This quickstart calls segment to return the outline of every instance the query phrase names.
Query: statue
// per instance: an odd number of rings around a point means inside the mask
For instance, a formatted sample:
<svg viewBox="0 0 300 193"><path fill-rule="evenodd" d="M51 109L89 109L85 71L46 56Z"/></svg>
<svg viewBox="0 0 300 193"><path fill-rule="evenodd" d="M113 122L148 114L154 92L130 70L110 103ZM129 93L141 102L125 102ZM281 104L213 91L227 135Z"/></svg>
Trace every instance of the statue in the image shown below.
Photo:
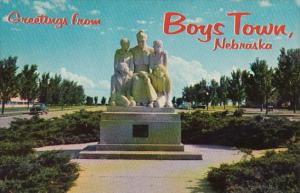
<svg viewBox="0 0 300 193"><path fill-rule="evenodd" d="M171 94L171 83L170 79L168 75L167 64L167 54L163 49L163 44L161 40L157 40L153 42L154 53L153 51L150 55L150 70L152 73L151 80L152 84L155 89L157 93L158 97L155 103L155 106L160 107L172 107L171 98L170 100Z"/></svg>
<svg viewBox="0 0 300 193"><path fill-rule="evenodd" d="M123 62L125 62L128 66L130 71L133 71L133 60L132 62L133 57L131 52L129 50L130 43L128 39L126 38L122 38L120 41L121 48L116 50L114 58L114 71L115 73L117 69L119 64Z"/></svg>
<svg viewBox="0 0 300 193"><path fill-rule="evenodd" d="M150 55L149 63L150 61L150 69L154 69L154 67L161 64L165 66L167 69L167 54L163 49L162 51L163 44L161 40L157 40L153 42L154 53L153 51Z"/></svg>
<svg viewBox="0 0 300 193"><path fill-rule="evenodd" d="M131 49L131 51L133 56L134 72L132 89L132 95L137 103L138 105L145 106L153 107L153 104L157 97L155 90L152 85L149 76L148 78L149 70L149 61L150 63L149 57L150 55L153 51L153 49L147 46L146 42L147 40L147 36L145 32L141 31L139 31L136 36L137 38L138 45L135 47Z"/></svg>
<svg viewBox="0 0 300 193"><path fill-rule="evenodd" d="M162 107L172 107L172 104L170 100L171 92L171 82L168 74L167 65L167 54L163 49L163 44L161 40L157 40L153 42L153 48L148 47L147 42L147 34L143 31L139 31L136 36L138 45L129 50L130 41L126 38L122 38L120 42L122 48L116 50L114 60L114 74L111 79L111 105L124 106L144 106L161 108Z"/></svg>
<svg viewBox="0 0 300 193"><path fill-rule="evenodd" d="M134 106L137 104L136 103L131 95L132 85L132 73L129 69L127 63L123 62L118 65L115 73L112 77L111 80L111 105L114 106L114 105L121 106Z"/></svg>

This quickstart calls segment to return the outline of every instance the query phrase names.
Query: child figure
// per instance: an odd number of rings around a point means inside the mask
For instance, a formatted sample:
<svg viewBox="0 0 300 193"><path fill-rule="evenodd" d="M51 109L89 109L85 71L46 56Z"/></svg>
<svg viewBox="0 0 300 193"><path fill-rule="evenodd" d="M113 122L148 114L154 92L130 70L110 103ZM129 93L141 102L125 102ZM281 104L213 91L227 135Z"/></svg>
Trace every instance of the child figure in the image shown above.
<svg viewBox="0 0 300 193"><path fill-rule="evenodd" d="M151 77L151 82L158 96L154 106L159 107L172 107L172 104L170 100L171 94L171 83L170 79L168 75L167 64L167 54L163 49L163 44L161 40L157 40L152 43L154 44L153 45L154 51L150 54L149 58Z"/></svg>
<svg viewBox="0 0 300 193"><path fill-rule="evenodd" d="M161 48L163 48L163 44L161 40L155 40L153 43L154 52L150 54L150 66L149 66L151 71L157 66L161 64L165 66L166 69L167 67L167 53Z"/></svg>

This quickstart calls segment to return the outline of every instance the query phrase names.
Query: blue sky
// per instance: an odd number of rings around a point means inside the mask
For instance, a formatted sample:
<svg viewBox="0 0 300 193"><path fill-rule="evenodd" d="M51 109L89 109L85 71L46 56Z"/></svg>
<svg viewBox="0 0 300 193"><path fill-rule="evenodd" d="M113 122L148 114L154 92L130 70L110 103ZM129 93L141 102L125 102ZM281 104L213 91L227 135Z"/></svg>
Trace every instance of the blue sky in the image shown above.
<svg viewBox="0 0 300 193"><path fill-rule="evenodd" d="M110 78L113 72L113 58L115 50L119 47L119 40L123 37L129 38L132 47L136 45L136 40L135 36L138 30L144 29L148 35L148 45L152 46L154 40L161 39L164 43L164 48L169 53L169 70L173 85L173 94L179 97L184 86L197 82L203 78L208 79L213 78L217 79L224 74L228 75L235 68L249 69L249 65L257 57L267 60L268 64L272 66L276 65L280 47L291 48L300 47L300 0L189 0L185 1L179 0L167 0L163 1L155 0L144 1L138 0L121 1L117 0L50 0L46 1L24 0L0 0L0 58L11 56L18 56L18 64L21 68L24 64L38 64L40 74L44 72L58 73L68 79L75 80L84 86L87 95L96 96L109 96ZM185 33L178 35L165 35L162 29L164 13L170 11L180 12L188 19L199 24L205 24L221 22L227 26L223 29L226 39L235 38L236 41L250 42L259 38L255 35L247 37L241 36L237 37L233 33L233 17L227 17L225 13L240 11L253 13L243 19L241 23L260 24L285 24L287 31L295 33L291 39L284 36L276 37L272 35L261 37L264 41L272 43L274 49L261 51L245 50L236 51L222 50L212 51L214 39L208 43L200 43L196 40L200 35L189 36ZM77 11L82 18L100 18L102 23L98 26L88 27L69 25L60 29L56 29L51 25L35 25L13 24L7 22L7 14L12 11L18 11L21 16L32 17L42 14L52 17L66 17L69 23L71 15Z"/></svg>

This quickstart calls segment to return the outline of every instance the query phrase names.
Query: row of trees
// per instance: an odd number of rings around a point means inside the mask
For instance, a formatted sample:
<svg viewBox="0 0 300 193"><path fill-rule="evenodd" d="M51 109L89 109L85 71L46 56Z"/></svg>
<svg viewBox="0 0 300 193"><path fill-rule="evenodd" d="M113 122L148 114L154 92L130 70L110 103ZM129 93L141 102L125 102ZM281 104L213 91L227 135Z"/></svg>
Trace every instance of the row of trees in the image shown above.
<svg viewBox="0 0 300 193"><path fill-rule="evenodd" d="M276 68L272 68L268 66L265 60L261 60L257 58L254 62L250 64L250 71L238 69L233 71L230 76L222 76L218 82L214 79L209 82L203 79L198 83L194 85L186 87L183 90L182 99L173 100L179 103L183 101L191 102L195 105L200 104L208 105L209 103L213 106L220 105L226 105L230 99L233 104L240 106L243 101L246 105L255 106L260 106L262 111L264 105L265 106L271 103L281 107L284 103L296 112L297 105L299 105L300 97L300 49L290 49L286 51L283 47L278 58L278 64Z"/></svg>
<svg viewBox="0 0 300 193"><path fill-rule="evenodd" d="M86 103L87 105L91 105L96 104L94 105L100 104L98 102L98 98L96 95L95 97L87 96L86 99ZM106 105L106 97L103 96L101 99L100 105L101 104L102 105Z"/></svg>
<svg viewBox="0 0 300 193"><path fill-rule="evenodd" d="M55 74L52 78L49 73L45 73L40 76L37 70L37 65L25 65L20 73L17 73L17 57L9 57L0 61L0 99L2 103L2 115L4 112L5 104L10 101L11 98L18 96L28 101L28 108L30 103L37 99L39 102L47 104L58 104L63 106L66 104L81 104L85 102L85 97L84 90L82 86L77 84L76 82L64 79L59 75Z"/></svg>

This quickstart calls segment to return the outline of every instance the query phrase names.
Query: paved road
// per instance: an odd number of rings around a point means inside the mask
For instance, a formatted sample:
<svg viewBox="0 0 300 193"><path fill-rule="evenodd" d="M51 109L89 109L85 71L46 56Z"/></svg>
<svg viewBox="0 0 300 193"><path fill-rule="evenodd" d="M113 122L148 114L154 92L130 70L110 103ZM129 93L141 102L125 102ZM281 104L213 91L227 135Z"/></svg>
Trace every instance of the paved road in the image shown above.
<svg viewBox="0 0 300 193"><path fill-rule="evenodd" d="M6 117L0 117L0 128L7 128L9 127L11 122L16 118L29 118L32 116L28 114L23 114L21 115L12 116Z"/></svg>

